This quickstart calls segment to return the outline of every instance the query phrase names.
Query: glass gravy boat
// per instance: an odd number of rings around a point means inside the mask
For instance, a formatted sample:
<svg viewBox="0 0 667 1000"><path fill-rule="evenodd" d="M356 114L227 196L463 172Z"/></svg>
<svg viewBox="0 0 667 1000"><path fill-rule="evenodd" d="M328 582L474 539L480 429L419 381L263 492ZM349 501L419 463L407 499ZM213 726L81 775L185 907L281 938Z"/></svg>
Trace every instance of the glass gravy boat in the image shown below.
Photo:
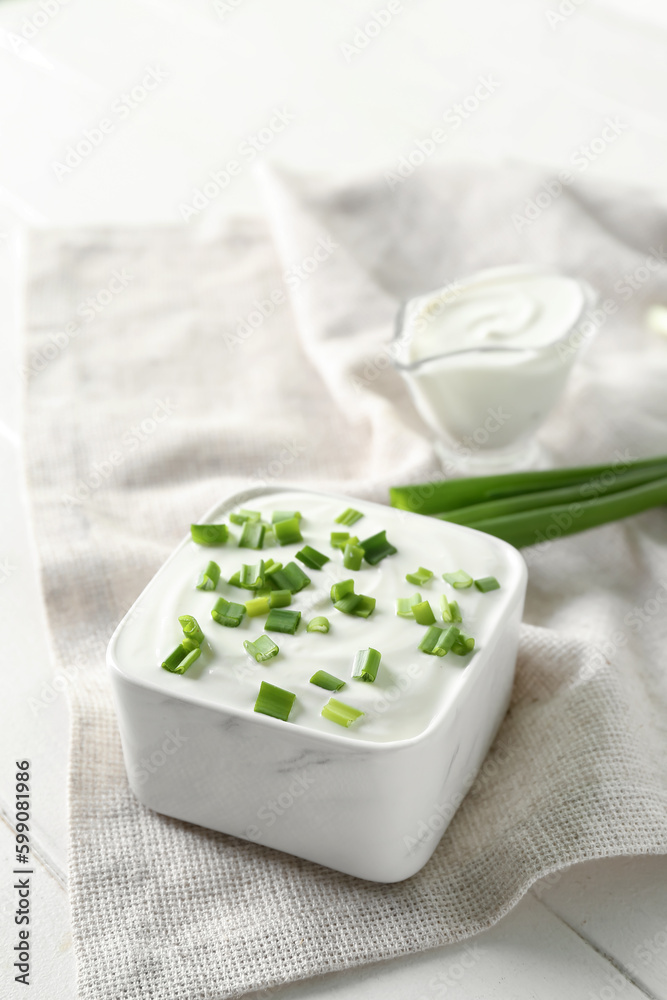
<svg viewBox="0 0 667 1000"><path fill-rule="evenodd" d="M491 471L540 465L540 452L534 436L560 398L574 363L606 317L600 309L594 310L597 295L587 282L543 268L515 265L478 272L469 278L405 302L398 313L392 349L393 362L405 380L416 408L435 436L435 444L442 461L462 471ZM552 302L530 302L529 289L548 289ZM438 342L438 325L445 316L447 336ZM457 316L468 325L458 338Z"/></svg>

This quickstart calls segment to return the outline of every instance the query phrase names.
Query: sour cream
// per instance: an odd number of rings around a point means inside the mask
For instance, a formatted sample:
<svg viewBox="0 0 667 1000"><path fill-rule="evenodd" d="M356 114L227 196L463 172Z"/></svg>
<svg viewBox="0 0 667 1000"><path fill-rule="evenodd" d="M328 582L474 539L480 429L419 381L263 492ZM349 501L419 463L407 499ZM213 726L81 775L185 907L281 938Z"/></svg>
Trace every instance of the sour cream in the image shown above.
<svg viewBox="0 0 667 1000"><path fill-rule="evenodd" d="M300 510L303 542L256 551L237 547L239 531L233 524L228 544L210 549L188 542L174 554L146 589L119 631L115 654L124 674L166 694L251 712L263 679L298 696L287 724L361 741L385 742L417 736L457 694L467 669L477 652L495 640L516 600L518 563L508 555L508 547L489 536L453 525L356 500L353 505L365 515L349 530L362 540L384 529L398 551L374 567L364 563L359 572L344 568L341 551L330 548L330 532L341 529L334 519L346 506L339 498L303 491L283 491L254 497L248 505L270 522L272 510ZM242 603L254 595L225 583L242 564L270 558L287 563L305 543L331 557L321 571L303 568L313 583L292 598L290 608L303 613L296 635L268 633L281 649L277 657L258 665L244 650L243 641L264 634L265 616L246 616L238 628L222 627L211 618L210 611L219 596ZM476 651L466 656L433 657L417 650L426 628L395 613L396 598L411 596L417 589L428 600L441 626L439 594L458 600L463 618L462 629L476 638ZM201 656L183 676L169 673L159 665L182 639L178 616L191 613L206 633ZM347 730L320 716L322 708L332 694L308 682L316 670L324 670L345 681L345 687L332 696L366 713ZM354 577L356 593L376 597L376 609L367 620L335 611L329 595L332 583ZM453 591L440 574L462 568L476 578L493 574L501 583L501 589L484 595L473 588ZM351 678L354 653L371 646L383 656L375 683L364 683ZM211 558L222 568L216 591L198 591L194 583ZM430 583L420 589L406 582L405 575L423 565L436 574ZM306 623L318 614L329 618L329 634L306 632ZM229 511L222 511L220 520L227 521Z"/></svg>
<svg viewBox="0 0 667 1000"><path fill-rule="evenodd" d="M395 349L396 363L406 379L419 412L438 437L460 453L495 453L525 443L536 431L559 398L577 353L588 337L577 335L577 325L596 298L587 283L564 275L521 266L483 271L466 280L409 301L401 315Z"/></svg>

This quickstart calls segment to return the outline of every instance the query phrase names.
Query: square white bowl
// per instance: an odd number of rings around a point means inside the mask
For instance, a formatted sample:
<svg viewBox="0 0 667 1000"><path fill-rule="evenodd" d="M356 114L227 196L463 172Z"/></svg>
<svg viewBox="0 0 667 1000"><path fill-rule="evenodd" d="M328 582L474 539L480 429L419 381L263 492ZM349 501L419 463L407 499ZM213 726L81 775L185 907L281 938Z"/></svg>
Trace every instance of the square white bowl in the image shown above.
<svg viewBox="0 0 667 1000"><path fill-rule="evenodd" d="M324 542L307 531L308 500L338 513L350 505L365 513L368 535L383 527L396 547L416 539L423 556L410 570L426 563L440 573L464 567L476 576L496 575L502 588L489 594L453 591L448 596L460 598L466 628L466 599L476 623L477 650L467 658L430 656L415 651L422 634L414 621L414 661L382 646L382 635L395 626L393 603L364 621L335 612L327 595L311 611L331 618L333 631L350 628L352 646L380 648L383 658L377 686L349 681L349 658L334 662L331 637L307 633L300 638L272 635L292 655L251 669L241 642L264 631L260 619L245 620L246 631L212 626L228 645L223 667L206 665L206 654L182 677L160 669L161 659L179 641L176 633L158 637L176 618L166 600L173 579L187 581L189 600L214 602L219 595L242 602L224 589L205 595L193 591L193 567L202 568L222 550L202 548L185 538L130 609L111 639L107 656L129 784L140 801L157 812L275 848L361 878L381 882L398 882L416 873L428 860L481 765L507 709L512 686L527 577L525 563L516 549L493 537L461 526L347 497L302 490L256 488L229 497L210 511L201 522L218 523L237 507L266 504L291 510L297 502L305 517L304 541L324 549ZM307 684L310 674L322 667L348 680L346 690L334 696L363 709L367 715L349 731L326 721L306 706L325 703L331 693ZM286 722L252 711L261 678L295 692L303 708ZM290 559L292 548L256 552L231 545L222 554L237 566L263 558ZM359 578L358 593L371 593L382 577L370 567L365 576L345 570L332 559L330 575ZM394 596L406 596L415 589L404 582L402 594L393 579ZM303 684L295 683L295 665L303 664ZM236 664L237 679L225 674L226 664ZM391 719L401 721L396 739L391 734ZM208 636L209 623L198 610L198 619ZM344 527L327 521L326 533ZM235 691L226 703L225 684ZM307 592L295 595L294 608ZM410 718L398 714L405 705Z"/></svg>

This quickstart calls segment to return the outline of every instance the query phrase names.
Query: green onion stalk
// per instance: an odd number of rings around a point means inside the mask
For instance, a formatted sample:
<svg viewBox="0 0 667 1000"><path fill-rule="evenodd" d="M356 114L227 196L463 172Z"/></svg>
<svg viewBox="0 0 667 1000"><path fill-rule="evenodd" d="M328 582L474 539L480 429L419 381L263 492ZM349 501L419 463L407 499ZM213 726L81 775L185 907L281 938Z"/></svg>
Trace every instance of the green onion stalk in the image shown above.
<svg viewBox="0 0 667 1000"><path fill-rule="evenodd" d="M559 538L631 516L667 503L667 455L618 463L447 480L419 484L395 486L390 489L391 504L399 509L425 514L492 534L520 548Z"/></svg>

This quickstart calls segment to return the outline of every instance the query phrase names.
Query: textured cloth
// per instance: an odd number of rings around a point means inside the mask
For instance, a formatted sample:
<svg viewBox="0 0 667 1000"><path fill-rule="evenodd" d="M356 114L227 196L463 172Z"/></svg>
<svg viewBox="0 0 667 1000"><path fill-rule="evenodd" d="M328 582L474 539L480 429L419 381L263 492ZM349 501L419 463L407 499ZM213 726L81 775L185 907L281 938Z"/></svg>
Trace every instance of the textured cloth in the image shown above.
<svg viewBox="0 0 667 1000"><path fill-rule="evenodd" d="M195 518L231 490L254 484L301 484L386 501L388 485L441 475L428 437L388 359L387 347L398 302L484 267L519 261L552 265L584 277L619 308L605 320L541 436L557 465L665 452L667 345L642 329L645 305L667 298L667 283L659 254L667 217L643 195L571 186L531 223L517 218L545 179L521 167L420 170L393 189L381 178L338 189L286 177L264 176L268 220L237 220L212 237L185 227L36 233L29 253L27 308L27 468L57 669L67 678L72 713L70 886L81 999L90 1000L210 1000L459 940L493 924L544 875L587 858L667 851L667 778L665 774L667 531L664 509L527 551L529 589L512 707L479 776L424 870L402 884L370 884L256 845L157 815L137 803L127 786L104 664L104 648L118 621Z"/></svg>

